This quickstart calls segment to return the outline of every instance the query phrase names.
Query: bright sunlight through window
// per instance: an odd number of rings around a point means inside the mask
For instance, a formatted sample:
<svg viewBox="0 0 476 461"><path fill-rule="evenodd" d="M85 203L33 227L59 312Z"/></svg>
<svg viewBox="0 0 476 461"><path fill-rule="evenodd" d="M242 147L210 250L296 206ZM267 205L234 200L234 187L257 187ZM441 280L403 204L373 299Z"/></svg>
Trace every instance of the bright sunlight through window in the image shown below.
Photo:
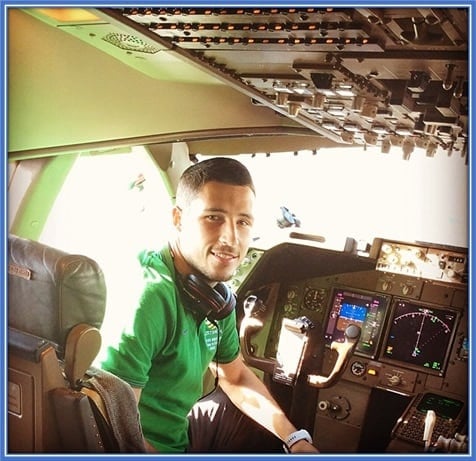
<svg viewBox="0 0 476 461"><path fill-rule="evenodd" d="M131 153L122 154L88 155L79 157L67 179L50 215L41 237L40 241L68 252L84 254L96 260L104 271L107 287L107 301L106 314L101 331L104 344L109 342L117 332L114 328L120 318L121 324L134 305L134 294L140 287L140 277L137 255L143 248L156 248L168 239L171 219L171 201L158 168L143 148L134 148ZM97 360L101 360L101 353Z"/></svg>
<svg viewBox="0 0 476 461"><path fill-rule="evenodd" d="M271 155L241 155L236 157L250 169L257 187L257 202L255 234L257 246L268 247L286 239L290 229L279 229L275 221L281 206L285 206L300 219L302 232L323 236L327 242L341 242L348 237L370 243L376 237L407 241L419 241L467 247L468 187L467 166L451 157L428 158L423 155L413 155L411 161L403 161L400 155L350 149L328 149L316 152L282 153ZM78 158L54 206L40 240L68 252L88 255L97 261L105 273L108 290L106 317L101 331L106 344L114 339L118 322L123 323L134 306L135 292L141 287L137 254L145 248L158 249L167 241L171 227L171 201L159 169L143 148L136 147L129 154L85 155ZM343 249L337 243L333 249ZM96 363L103 357L100 352Z"/></svg>
<svg viewBox="0 0 476 461"><path fill-rule="evenodd" d="M279 230L275 223L281 206L285 206L300 219L302 231L322 236L329 240L339 241L347 237L370 242L376 237L407 241L419 241L464 247L468 246L468 169L463 160L441 155L437 158L428 158L421 152L415 152L410 161L405 161L397 150L385 155L370 149L322 149L314 154L308 151L270 155L243 155L236 157L249 168L256 183L258 204L256 234L261 237L269 237L272 230L276 233L289 233L289 229Z"/></svg>

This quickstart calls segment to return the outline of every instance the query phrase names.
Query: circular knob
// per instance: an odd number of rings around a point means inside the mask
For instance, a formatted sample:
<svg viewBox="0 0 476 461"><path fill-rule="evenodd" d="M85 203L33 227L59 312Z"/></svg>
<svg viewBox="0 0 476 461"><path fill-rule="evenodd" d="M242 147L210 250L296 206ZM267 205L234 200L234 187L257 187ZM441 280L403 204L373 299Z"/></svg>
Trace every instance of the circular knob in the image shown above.
<svg viewBox="0 0 476 461"><path fill-rule="evenodd" d="M396 386L400 384L401 382L401 377L397 375L393 375L389 377L388 380L389 385L394 386Z"/></svg>
<svg viewBox="0 0 476 461"><path fill-rule="evenodd" d="M334 413L339 413L341 410L341 406L337 403L326 400L323 400L318 403L318 406L319 410L324 411L328 410L329 412Z"/></svg>
<svg viewBox="0 0 476 461"><path fill-rule="evenodd" d="M360 376L364 375L365 371L365 364L359 361L354 361L351 366L351 370L352 374L356 376Z"/></svg>
<svg viewBox="0 0 476 461"><path fill-rule="evenodd" d="M342 420L346 419L349 415L351 406L349 401L345 397L341 396L333 396L328 400L323 400L319 401L318 405L318 409L327 413L327 416L337 420Z"/></svg>
<svg viewBox="0 0 476 461"><path fill-rule="evenodd" d="M330 412L335 413L337 414L341 412L342 408L341 405L338 404L334 402L330 402L329 409Z"/></svg>
<svg viewBox="0 0 476 461"><path fill-rule="evenodd" d="M361 331L360 327L357 326L353 324L351 324L346 328L345 333L346 337L352 340L352 339L356 339L360 337Z"/></svg>
<svg viewBox="0 0 476 461"><path fill-rule="evenodd" d="M456 278L457 273L456 272L456 271L452 269L448 269L447 274L448 277L451 278Z"/></svg>
<svg viewBox="0 0 476 461"><path fill-rule="evenodd" d="M326 411L330 406L330 402L326 400L321 400L323 401L319 401L318 406L319 410L324 411Z"/></svg>

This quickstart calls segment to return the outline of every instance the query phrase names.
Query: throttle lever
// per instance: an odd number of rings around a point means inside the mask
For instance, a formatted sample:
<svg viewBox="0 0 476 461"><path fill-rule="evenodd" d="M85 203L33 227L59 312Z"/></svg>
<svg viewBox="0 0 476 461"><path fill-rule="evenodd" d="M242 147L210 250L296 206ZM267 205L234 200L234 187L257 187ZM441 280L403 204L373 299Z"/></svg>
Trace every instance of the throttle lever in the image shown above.
<svg viewBox="0 0 476 461"><path fill-rule="evenodd" d="M332 386L340 377L343 373L360 339L361 332L361 328L351 323L344 331L344 342L333 341L330 346L331 350L335 350L337 353L337 359L331 372L327 377L319 375L308 375L308 384L318 388L323 388Z"/></svg>
<svg viewBox="0 0 476 461"><path fill-rule="evenodd" d="M436 414L434 410L428 410L425 419L424 431L423 436L423 440L425 444L425 451L429 451L431 444L432 436L434 428L436 421Z"/></svg>

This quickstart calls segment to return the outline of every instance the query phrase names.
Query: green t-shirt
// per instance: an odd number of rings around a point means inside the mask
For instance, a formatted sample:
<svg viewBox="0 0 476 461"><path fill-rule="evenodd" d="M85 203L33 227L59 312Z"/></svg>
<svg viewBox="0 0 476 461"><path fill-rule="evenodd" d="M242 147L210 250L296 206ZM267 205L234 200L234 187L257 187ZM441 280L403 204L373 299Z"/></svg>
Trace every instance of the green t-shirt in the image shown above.
<svg viewBox="0 0 476 461"><path fill-rule="evenodd" d="M175 271L169 249L165 248L161 252L145 251L139 256L144 273L145 285L134 314L133 321L122 333L118 344L107 348L107 355L101 367L118 376L134 387L142 388L139 409L144 436L160 452L184 452L188 444L188 426L187 415L191 408L202 395L204 374L212 360L228 364L240 354L235 312L222 320L212 323L185 307L186 299L182 299L175 281Z"/></svg>

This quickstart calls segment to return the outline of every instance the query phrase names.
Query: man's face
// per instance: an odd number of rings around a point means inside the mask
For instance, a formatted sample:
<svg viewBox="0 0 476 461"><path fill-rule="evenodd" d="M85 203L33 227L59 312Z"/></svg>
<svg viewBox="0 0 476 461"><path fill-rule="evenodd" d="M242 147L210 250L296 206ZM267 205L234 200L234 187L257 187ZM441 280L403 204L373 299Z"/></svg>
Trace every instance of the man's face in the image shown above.
<svg viewBox="0 0 476 461"><path fill-rule="evenodd" d="M216 182L208 182L184 210L174 209L174 224L178 232L178 242L182 255L190 266L211 281L225 281L230 279L247 252L251 239L251 230L254 219L253 214L254 194L249 187L232 185Z"/></svg>

